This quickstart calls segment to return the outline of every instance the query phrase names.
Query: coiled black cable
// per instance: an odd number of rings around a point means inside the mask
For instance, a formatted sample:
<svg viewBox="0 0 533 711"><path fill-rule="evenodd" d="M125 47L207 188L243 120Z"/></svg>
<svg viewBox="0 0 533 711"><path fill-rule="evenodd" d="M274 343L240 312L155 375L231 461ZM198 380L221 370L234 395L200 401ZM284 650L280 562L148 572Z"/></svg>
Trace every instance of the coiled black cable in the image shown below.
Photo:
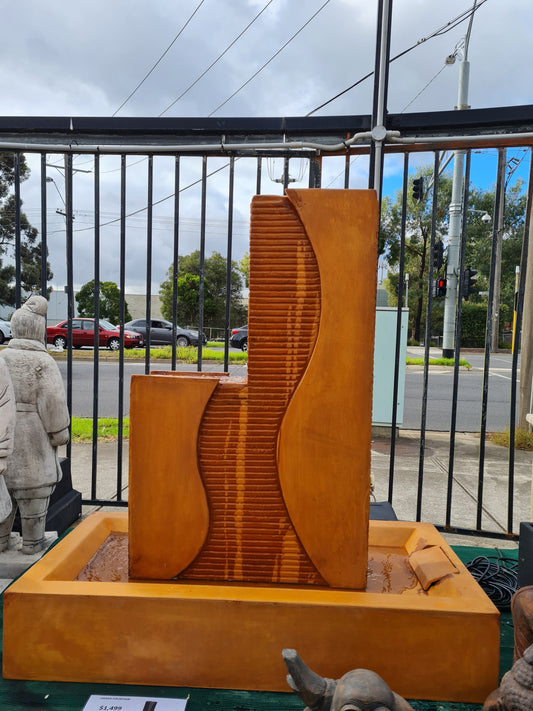
<svg viewBox="0 0 533 711"><path fill-rule="evenodd" d="M505 609L509 608L512 595L516 592L517 588L518 564L517 560L500 555L496 556L479 556L464 565L498 609Z"/></svg>

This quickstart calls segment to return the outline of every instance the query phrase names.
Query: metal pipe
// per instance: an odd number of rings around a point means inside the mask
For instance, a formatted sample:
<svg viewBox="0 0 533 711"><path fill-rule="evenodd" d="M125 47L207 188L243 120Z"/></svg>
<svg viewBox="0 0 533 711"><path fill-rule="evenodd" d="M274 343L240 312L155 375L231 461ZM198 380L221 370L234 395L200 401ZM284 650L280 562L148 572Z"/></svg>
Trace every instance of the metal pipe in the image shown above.
<svg viewBox="0 0 533 711"><path fill-rule="evenodd" d="M91 498L96 498L97 478L98 443L98 413L99 391L99 332L100 302L100 156L94 155L94 303L94 335L93 392L93 425L92 448L91 477Z"/></svg>
<svg viewBox="0 0 533 711"><path fill-rule="evenodd" d="M379 202L381 203L383 163L384 158L383 143L387 136L387 132L384 125L385 121L390 49L390 34L392 18L392 0L380 0L379 9L382 13L378 19L378 35L376 49L376 67L378 71L375 77L374 103L372 127L372 148L371 169L369 175L369 188L377 189Z"/></svg>
<svg viewBox="0 0 533 711"><path fill-rule="evenodd" d="M176 369L177 323L177 293L178 271L179 238L180 192L180 159L177 155L175 159L174 184L174 221L173 244L172 288L172 345L171 368L174 372Z"/></svg>
<svg viewBox="0 0 533 711"><path fill-rule="evenodd" d="M459 375L460 347L460 340L462 320L462 279L458 281L458 296L457 317L455 327L455 342L459 345L455 350L452 395L452 409L450 427L450 439L448 469L447 498L446 505L446 526L451 526L451 517L454 469L456 425ZM471 152L469 151L466 156L465 177L463 199L463 214L459 261L459 274L464 273L464 265L466 245L466 216L469 191L469 183L471 159Z"/></svg>
<svg viewBox="0 0 533 711"><path fill-rule="evenodd" d="M389 464L389 477L388 500L392 505L394 477L397 413L399 381L400 361L401 332L403 312L402 311L402 296L404 276L405 243L406 231L407 205L408 181L409 155L407 152L404 156L402 210L400 233L399 274L398 276L399 282L396 329L395 358L392 403L391 440ZM408 308L408 294L406 291L406 305Z"/></svg>
<svg viewBox="0 0 533 711"><path fill-rule="evenodd" d="M65 192L66 247L66 266L67 316L68 320L67 333L67 385L66 389L67 405L70 414L72 418L72 388L73 384L72 361L72 319L74 315L73 263L73 192L72 188L73 176L73 156L69 154L64 156ZM72 442L71 436L67 445L67 458L70 466ZM72 430L72 420L69 426L70 434Z"/></svg>
<svg viewBox="0 0 533 711"><path fill-rule="evenodd" d="M481 414L478 483L476 528L481 531L482 521L484 485L485 441L486 434L490 364L490 355L491 337L493 325L493 300L495 285L496 263L496 250L498 226L499 222L500 197L503 187L501 181L497 181L496 188L493 227L491 259L490 268L487 313L482 392L482 405ZM498 175L501 170L502 154L498 155Z"/></svg>
<svg viewBox="0 0 533 711"><path fill-rule="evenodd" d="M110 145L54 144L54 151L68 153L85 153L118 154L139 153L144 154L148 152L155 153L195 152L197 153L257 150L283 150L306 149L324 151L341 151L361 140L372 140L372 131L355 133L351 138L336 144L322 144L303 141L263 143L243 143L233 144L221 142L216 144L181 145L179 144L162 146L152 145L132 145L116 144ZM0 151L13 151L38 152L51 149L49 144L34 144L7 142L0 142ZM387 131L387 138L400 135L398 131Z"/></svg>
<svg viewBox="0 0 533 711"><path fill-rule="evenodd" d="M152 238L153 234L152 230L153 222L153 156L149 154L148 159L147 190L147 232L146 255L146 308L145 312L146 324L145 363L145 374L148 375L150 371L150 356L151 334L151 299L152 277Z"/></svg>
<svg viewBox="0 0 533 711"><path fill-rule="evenodd" d="M20 153L14 154L14 199L15 243L15 272L17 276L15 288L15 306L17 309L21 307L21 281L20 277L22 268L21 257L21 206L20 183Z"/></svg>
<svg viewBox="0 0 533 711"><path fill-rule="evenodd" d="M46 154L41 154L41 295L47 298L47 278L48 274L47 263L48 250L47 245L47 218L46 220L47 204L46 177Z"/></svg>
<svg viewBox="0 0 533 711"><path fill-rule="evenodd" d="M226 270L226 290L224 342L224 371L229 372L229 336L231 297L232 256L233 234L234 187L234 166L235 160L232 156L230 160L228 196L228 220L227 243Z"/></svg>
<svg viewBox="0 0 533 711"><path fill-rule="evenodd" d="M119 271L120 291L120 323L124 324L125 308L124 298L125 288L126 223L126 156L124 153L121 157L120 206L120 267ZM122 499L122 474L123 452L123 427L124 405L124 329L121 329L120 334L119 366L118 387L118 436L117 459L117 483L116 498L118 502Z"/></svg>
<svg viewBox="0 0 533 711"><path fill-rule="evenodd" d="M283 151L304 149L323 152L336 152L343 151L360 141L373 139L372 130L354 134L351 139L334 144L323 144L304 141L261 143L242 143L232 144L228 143L206 144L178 144L162 146L154 145L100 144L54 144L54 151L58 152L82 154L87 153L112 154L138 154L145 155L149 152L155 154L231 152L261 151L278 150ZM423 146L427 144L455 143L462 142L466 144L491 141L500 143L506 138L523 141L527 144L533 143L533 132L521 132L506 134L485 134L477 136L440 136L402 137L398 130L387 130L383 140L392 144L409 145L419 144ZM0 141L0 151L23 151L27 153L50 151L50 144L33 144L5 141Z"/></svg>
<svg viewBox="0 0 533 711"><path fill-rule="evenodd" d="M527 269L529 246L529 235L531 216L533 205L533 155L530 155L530 161L527 191L527 201L520 264L519 282L517 299L515 328L512 349L512 357L510 403L508 473L509 471L508 486L508 521L507 528L510 533L513 529L514 474L515 456L515 437L518 371L518 358L521 345L522 320L524 305L524 300L526 281L530 276ZM527 355L523 352L521 357L525 360Z"/></svg>
<svg viewBox="0 0 533 711"><path fill-rule="evenodd" d="M199 311L198 334L198 361L197 370L202 371L203 326L204 314L204 299L205 277L205 257L206 235L206 204L207 182L207 155L202 158L202 177L201 200L200 248L200 263L199 267L200 271L199 280Z"/></svg>
<svg viewBox="0 0 533 711"><path fill-rule="evenodd" d="M424 352L424 364L420 444L416 520L421 521L425 449L426 423L428 394L429 368L429 354L431 331L431 317L433 289L433 266L436 229L438 186L439 164L439 154L435 151L434 158L434 168L433 191L431 224L429 258L425 337Z"/></svg>

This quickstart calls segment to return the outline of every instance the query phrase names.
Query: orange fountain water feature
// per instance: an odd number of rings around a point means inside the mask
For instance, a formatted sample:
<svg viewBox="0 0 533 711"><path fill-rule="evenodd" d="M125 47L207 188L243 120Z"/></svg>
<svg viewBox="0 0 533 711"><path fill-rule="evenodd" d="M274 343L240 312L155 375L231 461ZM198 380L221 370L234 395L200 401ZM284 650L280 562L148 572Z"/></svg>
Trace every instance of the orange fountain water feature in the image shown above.
<svg viewBox="0 0 533 711"><path fill-rule="evenodd" d="M373 191L288 190L285 197L259 196L253 199L251 219L248 378L234 378L222 373L158 373L132 377L130 416L130 494L128 514L93 514L6 591L4 598L4 676L16 678L274 690L287 690L281 649L295 648L310 666L335 679L357 666L373 669L405 698L481 702L498 683L499 614L432 525L406 522L369 522L372 369L377 257L378 202Z"/></svg>

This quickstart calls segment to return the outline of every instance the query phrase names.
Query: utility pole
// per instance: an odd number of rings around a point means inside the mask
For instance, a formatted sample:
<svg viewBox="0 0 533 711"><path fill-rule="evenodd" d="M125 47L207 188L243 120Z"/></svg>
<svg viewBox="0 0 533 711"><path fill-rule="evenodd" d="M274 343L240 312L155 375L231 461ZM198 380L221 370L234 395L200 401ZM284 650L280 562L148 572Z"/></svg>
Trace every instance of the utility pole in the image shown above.
<svg viewBox="0 0 533 711"><path fill-rule="evenodd" d="M455 327L457 300L462 212L463 180L465 150L455 150L454 155L454 162L451 203L449 209L449 228L446 277L447 285L444 307L443 338L443 346L442 357L447 358L453 358L455 347ZM474 4L467 33L464 39L463 56L459 69L458 103L455 110L465 110L470 108L468 104L468 89L470 65L468 61L468 47L476 2ZM455 53L447 58L447 63L453 64L455 60Z"/></svg>
<svg viewBox="0 0 533 711"><path fill-rule="evenodd" d="M386 136L386 129L385 125L387 109L388 81L389 72L392 11L393 0L379 0L378 7L376 48L374 82L373 108L372 115L372 139L370 157L369 182L368 187L377 190L379 203L381 207L382 178L383 160L384 156L383 147L383 142Z"/></svg>

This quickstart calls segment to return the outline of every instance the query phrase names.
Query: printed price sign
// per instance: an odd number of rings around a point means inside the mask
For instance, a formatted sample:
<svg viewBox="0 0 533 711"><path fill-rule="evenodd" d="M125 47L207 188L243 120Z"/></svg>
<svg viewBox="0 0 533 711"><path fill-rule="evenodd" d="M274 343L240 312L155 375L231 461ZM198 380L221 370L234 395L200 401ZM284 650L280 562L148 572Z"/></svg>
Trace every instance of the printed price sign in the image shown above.
<svg viewBox="0 0 533 711"><path fill-rule="evenodd" d="M161 699L145 697L101 696L91 695L82 711L185 711L187 699Z"/></svg>

